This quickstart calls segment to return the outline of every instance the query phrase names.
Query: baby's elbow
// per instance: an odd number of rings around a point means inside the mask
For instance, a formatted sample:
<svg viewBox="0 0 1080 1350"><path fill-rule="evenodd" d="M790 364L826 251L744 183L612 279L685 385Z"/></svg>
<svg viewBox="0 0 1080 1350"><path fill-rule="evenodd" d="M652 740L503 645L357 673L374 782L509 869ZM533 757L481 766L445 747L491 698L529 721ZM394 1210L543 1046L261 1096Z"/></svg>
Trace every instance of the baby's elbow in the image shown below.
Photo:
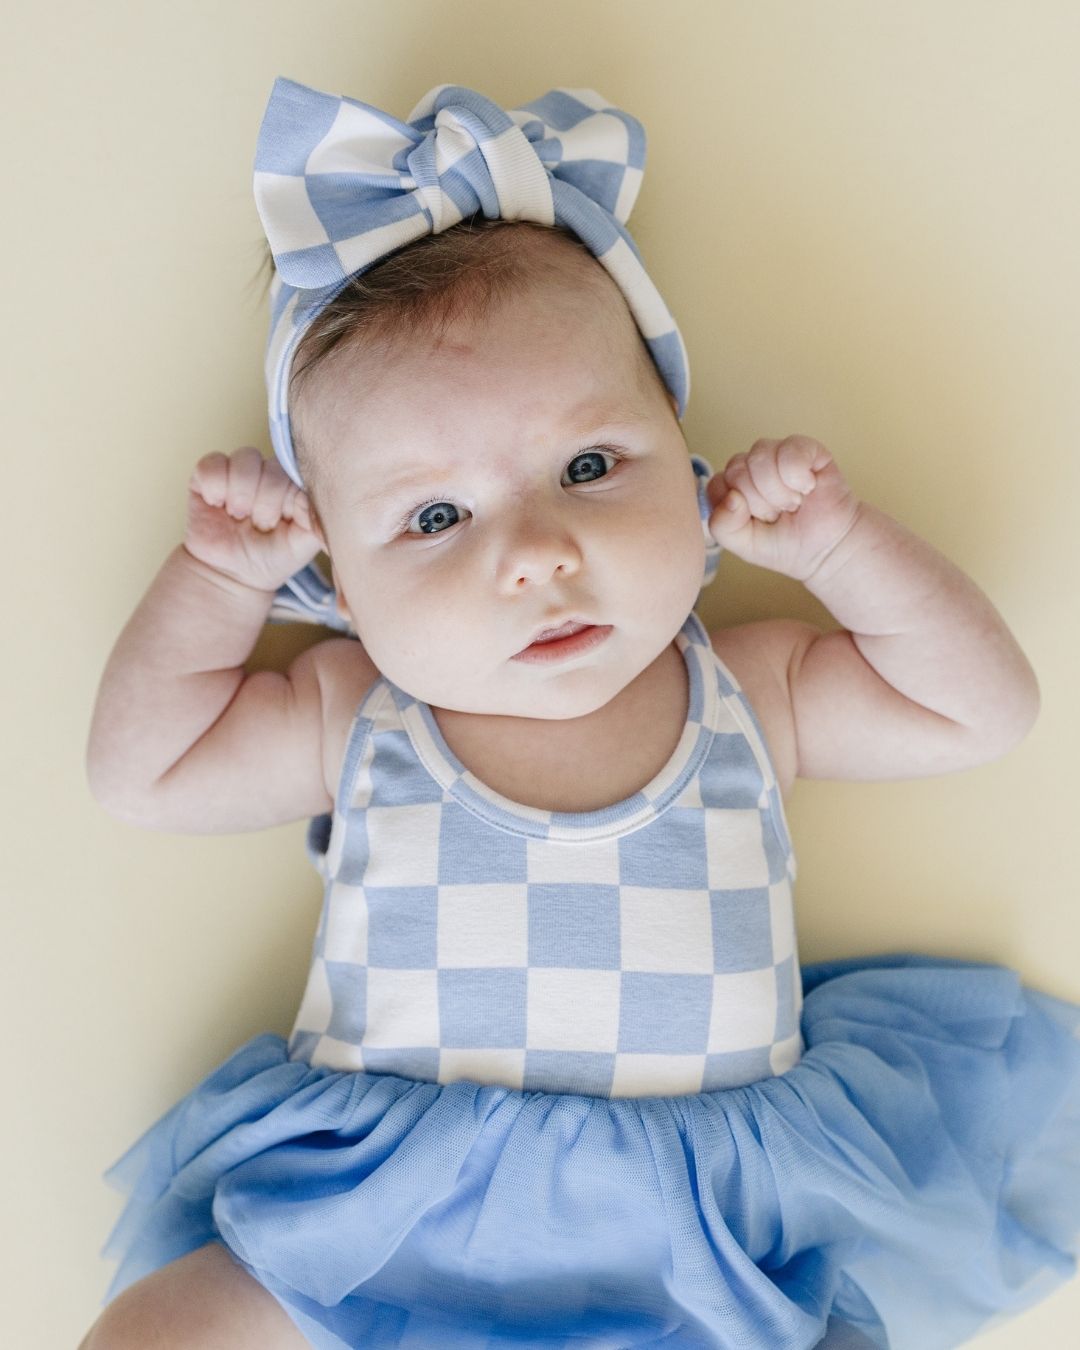
<svg viewBox="0 0 1080 1350"><path fill-rule="evenodd" d="M1024 740L1033 729L1038 719L1041 709L1041 693L1037 678L1033 671L1030 680L1030 687L1025 701L1022 715L1019 720L1019 726L1016 744Z"/></svg>
<svg viewBox="0 0 1080 1350"><path fill-rule="evenodd" d="M1022 679L1018 681L994 726L987 735L988 759L997 759L1009 753L1027 738L1037 722L1041 709L1041 692L1035 672L1029 666Z"/></svg>

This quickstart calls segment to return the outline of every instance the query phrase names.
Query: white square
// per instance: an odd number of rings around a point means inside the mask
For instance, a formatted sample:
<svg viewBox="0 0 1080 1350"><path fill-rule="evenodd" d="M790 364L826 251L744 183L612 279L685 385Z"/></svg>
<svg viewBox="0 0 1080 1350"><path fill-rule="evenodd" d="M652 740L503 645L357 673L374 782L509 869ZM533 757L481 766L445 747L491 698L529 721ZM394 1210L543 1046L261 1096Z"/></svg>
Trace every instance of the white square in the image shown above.
<svg viewBox="0 0 1080 1350"><path fill-rule="evenodd" d="M364 1067L361 1048L351 1043L323 1035L319 1041L310 1059L311 1067L327 1067L340 1071L361 1071Z"/></svg>
<svg viewBox="0 0 1080 1350"><path fill-rule="evenodd" d="M618 840L606 839L592 842L571 840L566 842L529 838L526 842L526 875L529 882L537 884L575 884L588 883L618 885L620 877Z"/></svg>
<svg viewBox="0 0 1080 1350"><path fill-rule="evenodd" d="M315 956L311 965L302 1001L295 1019L293 1030L298 1031L324 1032L329 1025L333 1009L333 998L327 977L324 959Z"/></svg>
<svg viewBox="0 0 1080 1350"><path fill-rule="evenodd" d="M437 971L369 968L367 972L366 1027L362 1044L375 1048L439 1047L440 1041L440 1028L437 979Z"/></svg>
<svg viewBox="0 0 1080 1350"><path fill-rule="evenodd" d="M442 813L441 801L421 804L367 808L364 815L369 847L369 856L363 879L366 886L432 886L438 883L439 841Z"/></svg>
<svg viewBox="0 0 1080 1350"><path fill-rule="evenodd" d="M700 1055L633 1054L620 1053L616 1058L611 1097L646 1096L677 1096L700 1092L704 1074L705 1058Z"/></svg>
<svg viewBox="0 0 1080 1350"><path fill-rule="evenodd" d="M795 940L794 919L791 889L787 880L769 886L770 923L771 927L773 962L778 964L795 953Z"/></svg>
<svg viewBox="0 0 1080 1350"><path fill-rule="evenodd" d="M528 963L528 920L527 891L524 885L470 885L443 885L438 892L437 943L437 964L439 968L458 967L525 967Z"/></svg>
<svg viewBox="0 0 1080 1350"><path fill-rule="evenodd" d="M617 971L540 968L529 970L527 976L527 1048L533 1050L577 1050L615 1052L618 1041L621 973Z"/></svg>
<svg viewBox="0 0 1080 1350"><path fill-rule="evenodd" d="M657 972L711 974L715 968L709 895L706 891L644 888L625 886L620 894L621 944L621 965L624 970Z"/></svg>
<svg viewBox="0 0 1080 1350"><path fill-rule="evenodd" d="M614 212L617 219L624 221L628 219L641 187L643 176L643 170L630 165L626 165Z"/></svg>
<svg viewBox="0 0 1080 1350"><path fill-rule="evenodd" d="M337 109L333 123L309 155L305 168L306 174L347 173L384 173L397 151L413 149L413 143L399 132L384 118L367 108L342 101Z"/></svg>
<svg viewBox="0 0 1080 1350"><path fill-rule="evenodd" d="M521 1090L524 1079L525 1053L524 1049L497 1048L493 1049L443 1049L440 1054L438 1077L438 1083L448 1083L464 1079Z"/></svg>
<svg viewBox="0 0 1080 1350"><path fill-rule="evenodd" d="M800 1061L804 1045L801 1034L797 1031L794 1035L776 1043L770 1053L770 1067L774 1075L780 1075L786 1072Z"/></svg>
<svg viewBox="0 0 1080 1350"><path fill-rule="evenodd" d="M714 975L708 1046L708 1053L719 1053L771 1046L775 1031L777 1010L776 975L772 966L760 970Z"/></svg>
<svg viewBox="0 0 1080 1350"><path fill-rule="evenodd" d="M367 964L368 938L368 904L362 887L348 885L335 881L331 885L327 901L327 915L324 936L324 960L339 961L362 965Z"/></svg>
<svg viewBox="0 0 1080 1350"><path fill-rule="evenodd" d="M259 203L272 202L275 219L275 252L291 251L327 245L330 239L311 202L304 177L257 170L254 174L254 192Z"/></svg>
<svg viewBox="0 0 1080 1350"><path fill-rule="evenodd" d="M714 889L745 889L768 886L769 874L762 836L762 817L757 809L724 809L708 808L705 824L708 885Z"/></svg>

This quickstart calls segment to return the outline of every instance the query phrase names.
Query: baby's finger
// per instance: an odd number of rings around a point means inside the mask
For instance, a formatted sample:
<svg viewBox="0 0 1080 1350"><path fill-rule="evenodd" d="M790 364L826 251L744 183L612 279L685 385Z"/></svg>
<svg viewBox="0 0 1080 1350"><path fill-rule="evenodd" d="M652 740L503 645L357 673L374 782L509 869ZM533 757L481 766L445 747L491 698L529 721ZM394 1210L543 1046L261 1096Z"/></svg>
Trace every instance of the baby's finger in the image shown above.
<svg viewBox="0 0 1080 1350"><path fill-rule="evenodd" d="M710 518L709 525L710 531L718 543L745 528L751 521L751 513L745 496L737 489L731 488L719 501Z"/></svg>
<svg viewBox="0 0 1080 1350"><path fill-rule="evenodd" d="M189 490L198 493L208 505L218 507L223 505L226 497L228 476L228 457L220 452L212 452L200 458L193 471L189 484Z"/></svg>
<svg viewBox="0 0 1080 1350"><path fill-rule="evenodd" d="M769 522L775 522L779 516L779 508L767 500L759 490L750 472L747 454L736 455L724 469L724 479L729 488L736 488L745 500L749 512L754 518Z"/></svg>
<svg viewBox="0 0 1080 1350"><path fill-rule="evenodd" d="M264 459L256 447L245 446L233 452L229 459L228 485L225 506L230 516L238 520L249 518L259 485Z"/></svg>
<svg viewBox="0 0 1080 1350"><path fill-rule="evenodd" d="M805 495L813 490L816 483L815 468L822 467L821 460L829 455L820 444L811 438L802 436L790 436L780 443L777 453L777 468L782 479L791 488Z"/></svg>
<svg viewBox="0 0 1080 1350"><path fill-rule="evenodd" d="M294 484L290 480L282 508L282 513L284 517L291 520L295 519L307 529L311 529L311 516L309 500L305 491Z"/></svg>
<svg viewBox="0 0 1080 1350"><path fill-rule="evenodd" d="M251 515L253 526L261 531L272 531L278 526L284 513L284 504L290 488L294 485L275 460L269 461L263 460L255 496L252 504Z"/></svg>
<svg viewBox="0 0 1080 1350"><path fill-rule="evenodd" d="M747 455L747 466L755 488L768 503L773 512L795 511L801 503L801 496L781 478L778 467L778 446L782 443L775 440L758 440Z"/></svg>

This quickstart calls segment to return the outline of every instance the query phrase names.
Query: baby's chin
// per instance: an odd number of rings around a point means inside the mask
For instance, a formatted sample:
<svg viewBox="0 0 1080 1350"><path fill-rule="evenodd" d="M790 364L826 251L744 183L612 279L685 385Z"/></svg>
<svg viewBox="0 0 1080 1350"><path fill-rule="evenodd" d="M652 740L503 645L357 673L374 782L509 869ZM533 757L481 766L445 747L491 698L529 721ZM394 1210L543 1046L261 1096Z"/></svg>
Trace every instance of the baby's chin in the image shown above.
<svg viewBox="0 0 1080 1350"><path fill-rule="evenodd" d="M505 720L556 723L567 723L588 718L607 706L622 689L598 696L595 687L576 698L565 695L543 697L535 694L514 698L490 699L485 702L472 698L430 698L420 700L451 714L500 718Z"/></svg>
<svg viewBox="0 0 1080 1350"><path fill-rule="evenodd" d="M527 675L515 683L517 687L491 693L488 698L452 690L431 689L432 697L413 696L450 715L479 716L516 722L543 723L553 730L592 718L607 710L614 712L614 706L646 672L601 671L594 667L581 667L573 673L568 671L555 678L548 670L538 678L536 666L526 667Z"/></svg>

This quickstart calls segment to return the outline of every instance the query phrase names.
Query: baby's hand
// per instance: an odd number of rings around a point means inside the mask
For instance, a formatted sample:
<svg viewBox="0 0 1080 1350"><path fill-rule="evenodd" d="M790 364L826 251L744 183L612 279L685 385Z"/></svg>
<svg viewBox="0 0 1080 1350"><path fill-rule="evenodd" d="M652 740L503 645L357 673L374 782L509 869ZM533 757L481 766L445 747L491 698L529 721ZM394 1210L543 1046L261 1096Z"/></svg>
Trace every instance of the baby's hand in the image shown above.
<svg viewBox="0 0 1080 1350"><path fill-rule="evenodd" d="M806 582L847 533L856 520L860 504L823 445L810 437L793 435L780 440L762 439L755 442L749 453L736 455L709 481L707 492L712 511L708 525L715 540L723 547L745 561Z"/></svg>
<svg viewBox="0 0 1080 1350"><path fill-rule="evenodd" d="M274 591L318 554L323 545L312 529L307 496L287 476L276 460L265 460L255 447L245 446L228 456L217 451L199 459L189 484L187 523L184 545L192 555L231 578L256 589Z"/></svg>

